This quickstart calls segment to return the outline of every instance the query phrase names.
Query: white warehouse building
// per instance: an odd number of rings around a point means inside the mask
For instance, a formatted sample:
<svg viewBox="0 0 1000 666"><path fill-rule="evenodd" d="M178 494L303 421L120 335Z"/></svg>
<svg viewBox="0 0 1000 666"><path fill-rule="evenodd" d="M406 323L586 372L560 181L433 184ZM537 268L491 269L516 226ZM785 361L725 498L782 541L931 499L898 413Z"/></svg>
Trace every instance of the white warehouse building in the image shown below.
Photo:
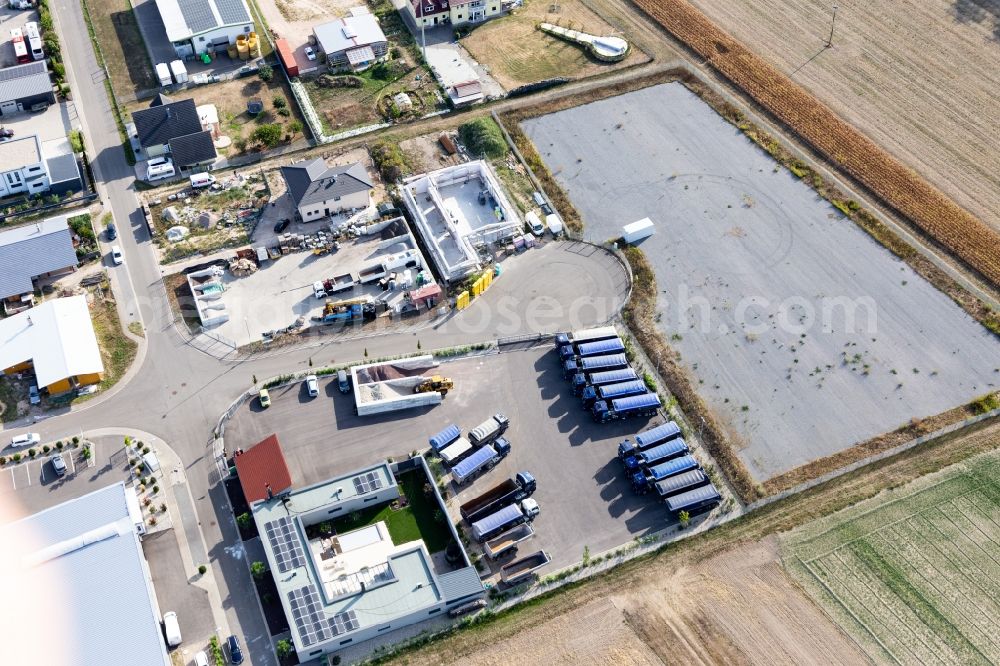
<svg viewBox="0 0 1000 666"><path fill-rule="evenodd" d="M167 36L179 58L183 58L223 50L235 43L239 35L247 35L254 31L254 23L245 0L155 0L166 31Z"/></svg>
<svg viewBox="0 0 1000 666"><path fill-rule="evenodd" d="M485 161L480 160L451 166L404 180L402 190L404 201L444 282L456 282L481 269L482 263L478 247L505 241L520 232L523 222L501 185L491 166Z"/></svg>

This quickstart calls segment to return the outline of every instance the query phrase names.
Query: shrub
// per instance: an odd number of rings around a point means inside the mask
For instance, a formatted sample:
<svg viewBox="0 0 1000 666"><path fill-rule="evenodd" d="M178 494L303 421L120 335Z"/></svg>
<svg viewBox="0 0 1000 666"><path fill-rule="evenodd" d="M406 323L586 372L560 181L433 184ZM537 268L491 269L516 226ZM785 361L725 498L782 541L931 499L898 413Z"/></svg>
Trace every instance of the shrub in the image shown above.
<svg viewBox="0 0 1000 666"><path fill-rule="evenodd" d="M291 653L292 649L291 643L286 639L282 639L277 642L275 647L277 655L279 659L284 659Z"/></svg>
<svg viewBox="0 0 1000 666"><path fill-rule="evenodd" d="M280 126L276 124L263 124L255 128L251 136L252 140L260 144L270 148L275 146L281 141L282 135L282 131Z"/></svg>
<svg viewBox="0 0 1000 666"><path fill-rule="evenodd" d="M75 445L79 444L80 440L81 439L77 436L74 436L72 439L72 443Z"/></svg>
<svg viewBox="0 0 1000 666"><path fill-rule="evenodd" d="M146 446L144 446L141 451L143 455L147 454L151 451L150 447Z"/></svg>
<svg viewBox="0 0 1000 666"><path fill-rule="evenodd" d="M249 512L245 512L236 517L238 525L241 529L246 530L250 525L251 518Z"/></svg>
<svg viewBox="0 0 1000 666"><path fill-rule="evenodd" d="M225 666L225 658L217 636L213 635L210 640L210 651L212 656L212 660L216 666Z"/></svg>
<svg viewBox="0 0 1000 666"><path fill-rule="evenodd" d="M64 444L61 440L56 442L56 448L60 451L64 448Z"/></svg>
<svg viewBox="0 0 1000 666"><path fill-rule="evenodd" d="M248 147L248 143L246 139L240 137L234 140L233 144L237 151L241 153L245 153Z"/></svg>
<svg viewBox="0 0 1000 666"><path fill-rule="evenodd" d="M287 101L284 96L280 94L273 95L272 102L273 106L278 109L285 108L288 106Z"/></svg>
<svg viewBox="0 0 1000 666"><path fill-rule="evenodd" d="M154 526L157 524L157 520L155 516L151 516L148 520L148 524L152 526Z"/></svg>
<svg viewBox="0 0 1000 666"><path fill-rule="evenodd" d="M375 165L387 183L394 183L401 179L409 170L409 165L404 153L397 144L383 140L374 144L371 149L372 158Z"/></svg>
<svg viewBox="0 0 1000 666"><path fill-rule="evenodd" d="M250 569L251 573L255 579L261 579L266 572L267 571L266 566L262 561L256 561L251 564Z"/></svg>
<svg viewBox="0 0 1000 666"><path fill-rule="evenodd" d="M303 125L301 121L297 119L293 119L288 126L288 131L294 135L303 132Z"/></svg>
<svg viewBox="0 0 1000 666"><path fill-rule="evenodd" d="M291 113L290 109L286 107L281 107L283 108L278 108L276 111L279 116L286 117L290 117Z"/></svg>
<svg viewBox="0 0 1000 666"><path fill-rule="evenodd" d="M492 158L502 157L507 151L507 145L500 128L495 121L488 117L482 117L459 126L459 134L462 141L471 153Z"/></svg>
<svg viewBox="0 0 1000 666"><path fill-rule="evenodd" d="M160 488L158 485L154 485L152 489L153 494L157 494L159 492Z"/></svg>
<svg viewBox="0 0 1000 666"><path fill-rule="evenodd" d="M1 466L6 464L8 459L7 460L6 456L0 456L0 466Z"/></svg>
<svg viewBox="0 0 1000 666"><path fill-rule="evenodd" d="M198 572L200 575L204 575L207 571L207 566L203 564L202 564L198 566Z"/></svg>
<svg viewBox="0 0 1000 666"><path fill-rule="evenodd" d="M691 517L688 511L679 511L678 517L680 524L681 528L685 528L689 525Z"/></svg>
<svg viewBox="0 0 1000 666"><path fill-rule="evenodd" d="M258 75L261 80L265 82L271 81L273 77L273 68L266 62L262 62L258 68Z"/></svg>
<svg viewBox="0 0 1000 666"><path fill-rule="evenodd" d="M167 510L167 506L165 503L161 503L160 507L160 511L162 512L166 512Z"/></svg>
<svg viewBox="0 0 1000 666"><path fill-rule="evenodd" d="M51 450L51 447L50 446L46 444L47 445L43 445L42 450L43 453L46 454Z"/></svg>
<svg viewBox="0 0 1000 666"><path fill-rule="evenodd" d="M12 460L14 463L18 463L22 459L22 455L20 453L16 453L12 455Z"/></svg>
<svg viewBox="0 0 1000 666"><path fill-rule="evenodd" d="M29 448L28 453L29 457L32 458L36 457L37 453L37 451L33 448Z"/></svg>

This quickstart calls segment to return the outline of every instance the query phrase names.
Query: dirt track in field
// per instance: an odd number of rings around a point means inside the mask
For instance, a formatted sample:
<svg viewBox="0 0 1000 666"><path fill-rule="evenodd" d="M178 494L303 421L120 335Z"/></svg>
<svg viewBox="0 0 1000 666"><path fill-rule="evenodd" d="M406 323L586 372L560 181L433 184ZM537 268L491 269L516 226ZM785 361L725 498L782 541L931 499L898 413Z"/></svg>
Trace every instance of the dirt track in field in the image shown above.
<svg viewBox="0 0 1000 666"><path fill-rule="evenodd" d="M944 0L898 0L894 2L840 2L836 23L833 49L823 48L830 28L830 5L811 0L691 0L695 5L719 26L810 91L835 112L921 174L958 203L995 228L1000 228L1000 33L989 12L973 11L979 3Z"/></svg>
<svg viewBox="0 0 1000 666"><path fill-rule="evenodd" d="M821 102L784 72L727 33L686 0L634 0L636 4L729 80L742 89L819 152L837 163L847 172L920 229L995 285L1000 285L1000 234L956 203ZM894 72L895 59L871 55L887 73L885 85L900 79L926 81L925 77L908 76ZM787 36L789 26L783 19L778 21L782 37ZM995 146L994 135L978 139ZM932 127L929 132L933 137L941 133ZM901 100L893 99L889 103L905 105ZM985 84L977 79L970 86Z"/></svg>

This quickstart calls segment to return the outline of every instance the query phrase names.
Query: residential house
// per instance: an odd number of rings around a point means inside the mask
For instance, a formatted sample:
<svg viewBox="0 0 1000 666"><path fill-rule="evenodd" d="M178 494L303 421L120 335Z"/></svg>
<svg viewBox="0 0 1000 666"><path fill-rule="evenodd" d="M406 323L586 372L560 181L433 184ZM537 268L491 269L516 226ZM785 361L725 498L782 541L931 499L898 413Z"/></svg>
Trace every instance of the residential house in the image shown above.
<svg viewBox="0 0 1000 666"><path fill-rule="evenodd" d="M83 187L78 164L68 139L64 138L47 142L43 145L36 134L0 142L0 197L18 195L40 195L48 193L63 194L73 191L79 192Z"/></svg>
<svg viewBox="0 0 1000 666"><path fill-rule="evenodd" d="M322 157L314 160L281 167L281 172L286 182L288 194L303 221L308 222L317 220L346 211L361 209L367 207L370 202L370 192L373 186L365 168L360 162L345 166L328 167Z"/></svg>
<svg viewBox="0 0 1000 666"><path fill-rule="evenodd" d="M49 76L46 63L42 60L16 66L0 69L0 116L7 116L20 112L35 109L55 103L55 97L52 83Z"/></svg>
<svg viewBox="0 0 1000 666"><path fill-rule="evenodd" d="M245 0L156 0L156 5L163 22L168 40L171 42L178 57L183 58L227 50L230 44L235 44L239 35L247 35L254 31L254 23Z"/></svg>
<svg viewBox="0 0 1000 666"><path fill-rule="evenodd" d="M410 0L405 6L416 27L427 27L445 24L458 25L481 22L502 14L502 0Z"/></svg>
<svg viewBox="0 0 1000 666"><path fill-rule="evenodd" d="M385 58L388 53L388 41L380 26L376 17L367 13L349 16L316 26L313 31L320 52L325 55L327 63L331 68L355 71L360 71Z"/></svg>
<svg viewBox="0 0 1000 666"><path fill-rule="evenodd" d="M36 280L73 273L77 266L77 256L74 249L72 233L67 223L67 216L60 216L0 232L0 278L0 297L6 314L10 314L32 306Z"/></svg>
<svg viewBox="0 0 1000 666"><path fill-rule="evenodd" d="M102 380L104 369L85 295L47 300L31 309L0 320L0 338L5 342L0 347L0 367L6 375L33 369L39 389L45 389L51 395L62 394L80 387L98 384Z"/></svg>
<svg viewBox="0 0 1000 666"><path fill-rule="evenodd" d="M144 159L167 157L171 159L175 168L196 170L200 167L208 166L217 159L211 131L204 129L193 99L174 101L162 95L154 99L149 108L132 112L133 135L139 145L139 156Z"/></svg>

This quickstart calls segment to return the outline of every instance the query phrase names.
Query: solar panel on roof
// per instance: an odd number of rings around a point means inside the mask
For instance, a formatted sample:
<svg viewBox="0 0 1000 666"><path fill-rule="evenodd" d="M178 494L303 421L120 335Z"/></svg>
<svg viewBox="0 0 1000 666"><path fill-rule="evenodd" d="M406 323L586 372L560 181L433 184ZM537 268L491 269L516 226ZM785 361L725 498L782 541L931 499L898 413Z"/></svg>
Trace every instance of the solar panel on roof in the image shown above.
<svg viewBox="0 0 1000 666"><path fill-rule="evenodd" d="M315 586L311 584L289 592L287 596L294 621L303 645L307 646L330 639L333 635L332 628L322 612L322 606L318 592Z"/></svg>
<svg viewBox="0 0 1000 666"><path fill-rule="evenodd" d="M178 4L186 24L192 33L200 33L215 28L218 24L209 4L206 0L178 0Z"/></svg>
<svg viewBox="0 0 1000 666"><path fill-rule="evenodd" d="M339 613L329 620L329 626L333 633L333 636L337 636L347 632L355 630L360 626L354 610L350 610L345 612Z"/></svg>
<svg viewBox="0 0 1000 666"><path fill-rule="evenodd" d="M265 523L265 531L277 563L279 572L284 573L293 569L304 566L305 560L302 546L294 527L294 523L290 517L283 517Z"/></svg>
<svg viewBox="0 0 1000 666"><path fill-rule="evenodd" d="M368 472L357 477L353 480L357 494L360 495L375 491L382 487L381 479L376 472Z"/></svg>
<svg viewBox="0 0 1000 666"><path fill-rule="evenodd" d="M0 82L14 80L26 76L34 74L42 73L47 71L47 67L44 61L39 61L17 66L0 69Z"/></svg>
<svg viewBox="0 0 1000 666"><path fill-rule="evenodd" d="M216 6L223 22L227 24L246 23L250 23L250 18L247 12L246 6L243 0L216 0Z"/></svg>

